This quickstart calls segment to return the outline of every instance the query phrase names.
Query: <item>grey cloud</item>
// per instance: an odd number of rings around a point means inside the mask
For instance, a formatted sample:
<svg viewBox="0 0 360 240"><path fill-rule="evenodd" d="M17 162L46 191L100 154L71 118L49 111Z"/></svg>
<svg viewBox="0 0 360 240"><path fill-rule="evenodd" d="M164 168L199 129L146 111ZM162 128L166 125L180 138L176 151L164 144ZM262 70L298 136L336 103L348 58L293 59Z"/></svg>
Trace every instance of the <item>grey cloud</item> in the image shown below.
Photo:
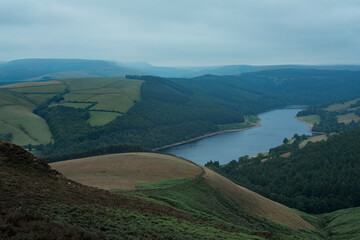
<svg viewBox="0 0 360 240"><path fill-rule="evenodd" d="M195 1L143 0L121 1L111 0L96 1L54 0L2 0L0 11L0 60L34 57L56 57L106 59L125 61L146 61L157 64L170 65L242 64L319 63L360 63L360 18L360 1L311 0L199 0Z"/></svg>

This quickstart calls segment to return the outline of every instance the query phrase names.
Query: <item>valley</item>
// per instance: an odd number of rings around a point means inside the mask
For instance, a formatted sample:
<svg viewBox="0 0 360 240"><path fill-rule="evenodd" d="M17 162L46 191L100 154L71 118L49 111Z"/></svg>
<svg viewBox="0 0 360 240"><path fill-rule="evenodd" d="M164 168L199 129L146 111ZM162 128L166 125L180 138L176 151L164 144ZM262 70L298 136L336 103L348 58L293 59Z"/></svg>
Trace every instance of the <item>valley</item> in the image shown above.
<svg viewBox="0 0 360 240"><path fill-rule="evenodd" d="M0 225L5 231L0 232L2 239L25 238L30 234L39 238L54 235L67 239L312 239L357 239L359 228L358 142L358 100L360 89L357 72L305 69L273 69L226 76L206 75L190 78L162 78L154 76L130 75L123 77L94 77L47 79L37 82L23 82L0 86L0 140L0 157ZM200 162L191 157L185 159L151 150L224 132L189 144L216 139L211 147L207 146L201 156L208 154L208 158ZM239 134L245 136L240 147L232 145L240 140L224 141L223 135ZM251 131L261 147L245 153L254 157L242 156L241 148L250 151ZM283 109L290 105L309 105L304 109ZM266 137L258 133L265 128L272 137L265 142ZM230 149L222 152L216 148L222 142ZM321 132L326 134L307 136L310 126L314 132ZM286 132L274 138L274 128L278 132ZM295 115L309 126L295 119ZM231 158L225 157L232 150Z"/></svg>

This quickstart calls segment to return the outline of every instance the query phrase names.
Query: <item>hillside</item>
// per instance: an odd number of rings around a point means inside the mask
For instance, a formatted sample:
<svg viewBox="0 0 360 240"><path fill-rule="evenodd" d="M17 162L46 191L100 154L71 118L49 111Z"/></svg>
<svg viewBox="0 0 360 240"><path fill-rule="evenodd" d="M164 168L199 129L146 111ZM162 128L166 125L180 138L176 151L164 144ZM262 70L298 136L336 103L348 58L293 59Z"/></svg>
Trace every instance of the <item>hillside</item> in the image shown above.
<svg viewBox="0 0 360 240"><path fill-rule="evenodd" d="M0 235L2 239L36 239L40 238L53 239L121 239L126 238L141 239L145 238L158 239L211 239L215 238L222 239L288 239L289 235L293 239L302 239L302 236L310 236L310 239L316 239L316 235L310 231L297 230L276 224L245 211L234 202L224 197L206 183L205 179L195 178L190 183L174 188L154 190L136 193L120 194L85 186L68 179L28 152L17 146L1 141L0 146L0 223L1 227ZM173 195L165 198L160 196L165 194ZM206 201L198 201L205 197ZM290 215L296 213L289 210ZM180 193L180 197L173 196ZM184 159L184 164L189 164ZM226 218L231 213L232 217Z"/></svg>
<svg viewBox="0 0 360 240"><path fill-rule="evenodd" d="M121 78L92 78L70 79L25 84L7 85L0 89L23 99L10 101L5 96L3 112L15 107L10 104L26 107L33 120L26 123L36 123L36 117L41 122L39 131L31 134L31 128L24 123L16 123L14 119L23 119L17 115L10 119L4 119L1 124L5 126L0 133L0 139L11 141L35 150L42 156L69 154L86 151L93 148L124 144L130 144L152 149L184 141L221 130L230 126L242 126L247 117L272 109L292 105L317 105L336 101L353 99L359 96L360 89L359 72L345 71L297 70L279 70L245 73L240 76L221 76L209 75L188 79L170 79L148 76L129 76L125 79ZM349 121L355 116L343 115L340 121Z"/></svg>
<svg viewBox="0 0 360 240"><path fill-rule="evenodd" d="M0 65L0 82L10 82L29 81L42 80L87 77L122 77L128 74L137 74L141 72L126 68L118 65L109 61L97 60L71 59L38 59L22 59L10 61Z"/></svg>
<svg viewBox="0 0 360 240"><path fill-rule="evenodd" d="M130 153L128 154L116 154L64 161L50 164L54 168L71 179L80 183L104 189L116 189L120 190L133 189L142 185L155 186L157 182L161 183L165 180L179 179L183 178L188 179L184 183L180 181L180 185L200 177L206 181L210 186L218 191L225 196L236 201L246 211L260 217L283 224L295 229L302 228L307 228L312 229L313 227L302 219L297 212L282 205L267 199L255 193L237 185L218 174L210 170L183 159L167 155L150 153ZM176 182L171 187L177 187Z"/></svg>

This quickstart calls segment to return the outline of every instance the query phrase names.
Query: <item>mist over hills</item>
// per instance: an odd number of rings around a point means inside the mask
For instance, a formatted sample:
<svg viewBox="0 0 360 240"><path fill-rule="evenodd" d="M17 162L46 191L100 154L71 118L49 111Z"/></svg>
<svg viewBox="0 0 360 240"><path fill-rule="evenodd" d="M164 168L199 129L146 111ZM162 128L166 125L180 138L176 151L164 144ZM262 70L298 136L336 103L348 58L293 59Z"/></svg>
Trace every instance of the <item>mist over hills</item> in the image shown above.
<svg viewBox="0 0 360 240"><path fill-rule="evenodd" d="M142 74L140 72L120 66L114 63L108 61L98 60L70 59L21 59L4 63L0 65L0 82L32 81L40 80L59 79L78 77L110 77L114 76L118 77L122 77L128 74Z"/></svg>
<svg viewBox="0 0 360 240"><path fill-rule="evenodd" d="M269 70L294 69L338 70L360 71L360 65L269 65L265 66L239 65L197 66L187 66L171 67L157 66L144 62L140 62L124 63L116 61L78 59L70 59L34 58L32 59L22 59L10 61L0 61L0 83L10 83L22 81L34 81L56 79L87 77L123 77L126 75L150 75L173 78L191 78L209 74L216 75L238 75L249 72Z"/></svg>

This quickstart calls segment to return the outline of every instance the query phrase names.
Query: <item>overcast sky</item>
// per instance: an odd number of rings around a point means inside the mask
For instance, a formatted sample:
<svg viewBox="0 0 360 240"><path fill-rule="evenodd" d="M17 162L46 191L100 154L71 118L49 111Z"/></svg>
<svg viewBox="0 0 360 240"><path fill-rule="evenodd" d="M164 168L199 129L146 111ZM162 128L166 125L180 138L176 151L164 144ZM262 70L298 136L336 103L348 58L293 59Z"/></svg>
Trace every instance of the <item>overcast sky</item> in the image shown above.
<svg viewBox="0 0 360 240"><path fill-rule="evenodd" d="M77 58L115 60L126 62L146 61L156 65L182 65L269 64L360 64L360 0L354 0L121 0L120 0L0 0L0 60L10 60L22 58Z"/></svg>

